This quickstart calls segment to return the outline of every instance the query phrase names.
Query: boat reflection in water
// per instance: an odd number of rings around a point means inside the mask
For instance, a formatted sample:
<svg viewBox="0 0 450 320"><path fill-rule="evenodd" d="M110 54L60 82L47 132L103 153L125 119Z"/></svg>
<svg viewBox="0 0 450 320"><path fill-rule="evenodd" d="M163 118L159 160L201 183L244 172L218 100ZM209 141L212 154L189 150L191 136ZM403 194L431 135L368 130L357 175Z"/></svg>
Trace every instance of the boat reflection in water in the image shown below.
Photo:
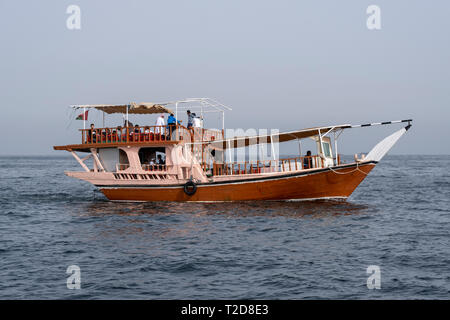
<svg viewBox="0 0 450 320"><path fill-rule="evenodd" d="M149 258L166 260L177 259L179 264L184 255L199 255L199 259L219 263L232 252L255 250L263 250L268 246L273 249L277 247L288 247L292 250L305 250L301 247L310 242L324 243L322 238L331 232L337 236L344 230L348 235L365 227L365 217L374 213L376 209L363 204L357 204L346 201L311 201L305 202L263 201L217 203L165 202L139 203L119 203L97 200L91 203L83 203L73 211L71 227L74 235L79 241L96 252L100 246L103 252L111 250L111 258L118 253L127 255L131 254L130 259L144 260ZM327 242L327 246L332 247L336 244ZM210 255L217 256L217 258L206 257Z"/></svg>
<svg viewBox="0 0 450 320"><path fill-rule="evenodd" d="M151 215L166 216L170 216L174 214L180 215L197 217L209 215L230 218L236 218L260 216L269 217L308 218L324 218L336 216L364 214L368 206L361 204L356 204L348 201L340 200L317 200L313 201L298 202L274 201L252 201L212 203L153 202L141 203L125 202L121 203L101 202L95 202L87 206L85 212L81 215L95 216L114 215L132 217L141 217Z"/></svg>

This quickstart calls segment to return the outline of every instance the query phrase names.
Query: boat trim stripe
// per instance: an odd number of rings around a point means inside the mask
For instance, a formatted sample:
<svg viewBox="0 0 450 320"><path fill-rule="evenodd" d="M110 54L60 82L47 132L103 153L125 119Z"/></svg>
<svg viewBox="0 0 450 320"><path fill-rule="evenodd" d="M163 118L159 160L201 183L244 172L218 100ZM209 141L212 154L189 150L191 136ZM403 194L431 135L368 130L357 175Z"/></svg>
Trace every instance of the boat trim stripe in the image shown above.
<svg viewBox="0 0 450 320"><path fill-rule="evenodd" d="M328 168L322 168L314 171L310 171L306 172L305 171L273 176L261 177L249 179L241 179L226 181L220 181L204 183L197 183L198 188L199 187L235 184L239 184L253 182L257 182L271 180L276 180L290 178L300 176L304 176L316 174L328 171L343 169L372 164L376 165L379 161L368 161L361 164L355 164L340 166L336 166ZM95 185L96 187L105 189L130 188L179 188L184 186L184 183L180 184L172 185L141 185L137 184L133 185Z"/></svg>

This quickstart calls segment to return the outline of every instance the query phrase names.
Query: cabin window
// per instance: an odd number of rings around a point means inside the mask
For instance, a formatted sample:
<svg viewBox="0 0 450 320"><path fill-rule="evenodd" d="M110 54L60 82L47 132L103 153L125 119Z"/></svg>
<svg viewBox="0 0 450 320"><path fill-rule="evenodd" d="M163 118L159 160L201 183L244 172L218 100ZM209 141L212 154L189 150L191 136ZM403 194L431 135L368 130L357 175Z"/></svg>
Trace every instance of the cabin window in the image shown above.
<svg viewBox="0 0 450 320"><path fill-rule="evenodd" d="M165 163L166 156L165 149L165 147L148 147L144 148L139 149L139 157L141 165L152 165L157 164L158 160L158 159L162 159Z"/></svg>
<svg viewBox="0 0 450 320"><path fill-rule="evenodd" d="M323 152L325 157L332 157L331 154L331 148L329 143L327 142L323 142Z"/></svg>

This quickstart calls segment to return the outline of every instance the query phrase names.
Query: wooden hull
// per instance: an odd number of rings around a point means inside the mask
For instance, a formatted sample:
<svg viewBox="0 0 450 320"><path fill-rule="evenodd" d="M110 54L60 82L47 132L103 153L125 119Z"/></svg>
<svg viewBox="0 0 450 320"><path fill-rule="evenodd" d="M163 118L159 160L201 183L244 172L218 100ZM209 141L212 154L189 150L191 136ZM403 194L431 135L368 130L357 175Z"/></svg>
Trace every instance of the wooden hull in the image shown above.
<svg viewBox="0 0 450 320"><path fill-rule="evenodd" d="M226 201L271 200L308 200L329 198L344 199L350 196L355 189L375 166L377 162L373 161L368 163L360 164L357 168L356 164L338 167L331 170L330 168L284 174L275 176L244 180L198 184L196 193L190 196L185 193L182 185L168 186L98 186L108 199L116 201L201 201L205 202Z"/></svg>

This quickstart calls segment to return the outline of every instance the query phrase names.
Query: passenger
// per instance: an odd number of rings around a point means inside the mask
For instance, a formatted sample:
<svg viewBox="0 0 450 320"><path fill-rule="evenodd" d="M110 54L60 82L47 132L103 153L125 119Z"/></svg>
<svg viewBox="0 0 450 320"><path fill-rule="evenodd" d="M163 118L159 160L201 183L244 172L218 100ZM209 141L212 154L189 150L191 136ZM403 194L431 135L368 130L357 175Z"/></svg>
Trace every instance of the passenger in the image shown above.
<svg viewBox="0 0 450 320"><path fill-rule="evenodd" d="M164 130L165 122L164 118L164 114L162 114L157 118L156 123L155 133L157 134L161 133L162 134Z"/></svg>
<svg viewBox="0 0 450 320"><path fill-rule="evenodd" d="M176 119L173 113L171 113L168 118L167 124L170 126L171 125L175 125L176 123Z"/></svg>
<svg viewBox="0 0 450 320"><path fill-rule="evenodd" d="M176 129L176 125L181 123L179 122L181 121L177 121L173 113L171 113L168 118L167 124L168 122L167 131L167 140L170 140L170 138L172 135L172 134Z"/></svg>
<svg viewBox="0 0 450 320"><path fill-rule="evenodd" d="M160 154L159 156L158 154L156 162L158 165L158 170L162 170L164 169L165 161Z"/></svg>
<svg viewBox="0 0 450 320"><path fill-rule="evenodd" d="M92 143L96 143L96 130L94 128L94 124L92 123L91 123L89 131L88 129L88 134L87 141Z"/></svg>
<svg viewBox="0 0 450 320"><path fill-rule="evenodd" d="M312 157L311 155L311 151L308 150L305 157L304 158L303 165L303 169L309 169L313 167Z"/></svg>
<svg viewBox="0 0 450 320"><path fill-rule="evenodd" d="M193 115L193 127L200 128L201 126L201 122L200 117L197 117L195 113L191 114Z"/></svg>
<svg viewBox="0 0 450 320"><path fill-rule="evenodd" d="M118 126L117 129L117 141L120 141L118 142L122 141L122 126Z"/></svg>
<svg viewBox="0 0 450 320"><path fill-rule="evenodd" d="M132 132L132 141L139 141L140 139L141 133L141 129L137 123L134 127L134 130Z"/></svg>
<svg viewBox="0 0 450 320"><path fill-rule="evenodd" d="M103 134L105 138L105 140L104 138L105 142L111 142L111 132L109 128L106 128Z"/></svg>
<svg viewBox="0 0 450 320"><path fill-rule="evenodd" d="M133 133L133 125L129 120L125 120L124 122L122 139L123 141L127 141L127 137L125 136L129 135L130 139L132 139Z"/></svg>
<svg viewBox="0 0 450 320"><path fill-rule="evenodd" d="M165 165L165 161L160 154L157 156L157 164L164 165Z"/></svg>
<svg viewBox="0 0 450 320"><path fill-rule="evenodd" d="M187 128L190 129L193 125L193 114L191 114L190 110L187 110L188 121Z"/></svg>

